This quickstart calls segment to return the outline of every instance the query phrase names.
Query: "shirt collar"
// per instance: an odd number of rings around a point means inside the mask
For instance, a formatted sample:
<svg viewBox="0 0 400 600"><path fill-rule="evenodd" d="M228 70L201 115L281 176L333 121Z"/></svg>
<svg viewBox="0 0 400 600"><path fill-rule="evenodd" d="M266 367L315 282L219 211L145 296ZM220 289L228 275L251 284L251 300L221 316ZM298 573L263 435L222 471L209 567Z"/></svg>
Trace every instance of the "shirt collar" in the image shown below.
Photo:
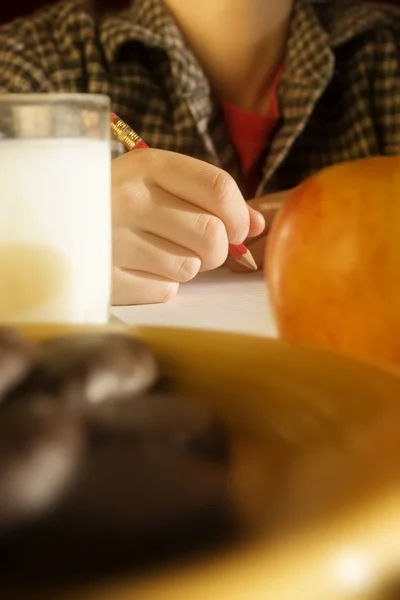
<svg viewBox="0 0 400 600"><path fill-rule="evenodd" d="M270 176L285 157L294 141L303 129L315 105L332 78L335 67L335 49L367 31L382 25L390 25L390 15L378 7L374 10L370 4L364 6L357 2L334 2L312 3L308 0L296 0L294 4L285 59L285 69L280 88L284 126L283 134L274 141L266 169L266 177ZM137 42L146 46L156 48L165 53L171 75L171 93L187 99L199 130L206 131L212 114L211 90L201 66L188 48L182 35L162 0L134 0L130 8L123 12L103 17L100 26L100 36L106 59L111 70L118 60L118 53L125 44ZM283 144L283 139L291 141Z"/></svg>
<svg viewBox="0 0 400 600"><path fill-rule="evenodd" d="M286 77L298 85L307 87L311 84L319 85L326 78L325 68L330 61L333 49L344 44L372 28L390 23L390 16L380 9L354 2L312 3L308 0L296 0L291 21L286 60ZM122 46L130 42L137 42L165 51L171 62L171 71L183 96L189 96L195 93L209 93L209 86L199 63L187 47L183 37L162 0L133 0L129 9L104 18L101 25L100 33L107 61L111 65L117 60L119 51Z"/></svg>
<svg viewBox="0 0 400 600"><path fill-rule="evenodd" d="M334 48L341 46L354 39L368 32L381 26L390 26L395 12L399 17L400 13L398 8L389 6L383 7L376 4L368 3L358 2L342 2L338 1L314 7L316 11L319 15L322 23L327 22L326 28L329 32L329 44Z"/></svg>
<svg viewBox="0 0 400 600"><path fill-rule="evenodd" d="M319 86L326 76L325 71L332 58L332 53L327 32L322 26L313 7L309 2L300 0L295 3L291 20L285 60L286 67L283 79L302 87Z"/></svg>
<svg viewBox="0 0 400 600"><path fill-rule="evenodd" d="M180 31L162 0L134 0L129 9L112 16L105 17L101 27L101 40L104 46L105 56L110 65L118 59L118 54L122 46L130 42L138 42L148 47L156 48L165 52L170 62L171 73L177 85L177 92L185 96L203 93L209 93L209 84L199 63L191 51L190 52Z"/></svg>
<svg viewBox="0 0 400 600"><path fill-rule="evenodd" d="M308 87L313 84L318 85L325 80L327 68L331 62L334 50L359 36L377 27L390 24L390 16L384 11L369 4L350 2L312 3L308 0L297 0L294 5L287 48L287 78L298 85Z"/></svg>

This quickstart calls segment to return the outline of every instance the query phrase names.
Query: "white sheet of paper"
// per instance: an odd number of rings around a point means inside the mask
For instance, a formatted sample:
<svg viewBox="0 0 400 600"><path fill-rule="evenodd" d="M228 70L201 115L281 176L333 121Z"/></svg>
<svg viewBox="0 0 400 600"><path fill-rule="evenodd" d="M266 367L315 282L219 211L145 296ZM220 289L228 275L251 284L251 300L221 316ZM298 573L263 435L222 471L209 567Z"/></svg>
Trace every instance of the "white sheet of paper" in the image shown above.
<svg viewBox="0 0 400 600"><path fill-rule="evenodd" d="M256 335L276 337L276 330L270 309L265 282L261 272L245 274L233 274L228 269L222 268L212 272L199 274L193 281L181 285L178 295L172 302L165 304L121 307L114 307L113 312L116 317L131 325L148 325L195 328L221 330L246 333Z"/></svg>

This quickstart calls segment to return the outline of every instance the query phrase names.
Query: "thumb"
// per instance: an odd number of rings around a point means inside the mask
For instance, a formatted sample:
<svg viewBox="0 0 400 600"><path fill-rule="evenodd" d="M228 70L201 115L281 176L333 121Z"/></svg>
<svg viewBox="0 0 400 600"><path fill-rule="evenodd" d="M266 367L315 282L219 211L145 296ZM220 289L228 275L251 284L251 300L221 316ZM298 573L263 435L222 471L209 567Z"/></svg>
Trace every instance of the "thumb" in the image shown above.
<svg viewBox="0 0 400 600"><path fill-rule="evenodd" d="M261 212L257 210L249 205L248 207L250 220L248 236L249 238L253 238L258 236L262 234L265 228L266 223L264 217Z"/></svg>
<svg viewBox="0 0 400 600"><path fill-rule="evenodd" d="M252 211L256 213L261 213L263 217L265 225L264 230L268 231L276 214L280 209L289 197L291 190L286 190L259 197L252 200L248 201L248 205L249 211ZM260 234L251 235L250 232L248 237L255 237Z"/></svg>
<svg viewBox="0 0 400 600"><path fill-rule="evenodd" d="M259 269L263 269L266 242L268 233L275 216L289 196L291 190L274 193L248 201L248 206L250 217L250 227L248 237L246 244L252 255ZM248 269L235 261L230 257L227 262L227 266L234 272L248 272Z"/></svg>

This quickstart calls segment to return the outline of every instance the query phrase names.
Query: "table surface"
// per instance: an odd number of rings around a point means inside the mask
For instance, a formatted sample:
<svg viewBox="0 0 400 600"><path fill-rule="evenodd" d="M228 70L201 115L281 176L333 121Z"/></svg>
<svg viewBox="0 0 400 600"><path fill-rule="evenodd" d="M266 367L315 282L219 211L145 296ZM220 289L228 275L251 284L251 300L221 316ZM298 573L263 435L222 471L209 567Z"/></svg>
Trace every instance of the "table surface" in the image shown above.
<svg viewBox="0 0 400 600"><path fill-rule="evenodd" d="M150 325L220 330L272 337L276 337L276 330L270 309L265 281L261 272L245 274L232 273L225 267L212 272L199 274L195 279L180 286L179 294L171 303L138 306L114 307L113 314L122 321L131 325Z"/></svg>

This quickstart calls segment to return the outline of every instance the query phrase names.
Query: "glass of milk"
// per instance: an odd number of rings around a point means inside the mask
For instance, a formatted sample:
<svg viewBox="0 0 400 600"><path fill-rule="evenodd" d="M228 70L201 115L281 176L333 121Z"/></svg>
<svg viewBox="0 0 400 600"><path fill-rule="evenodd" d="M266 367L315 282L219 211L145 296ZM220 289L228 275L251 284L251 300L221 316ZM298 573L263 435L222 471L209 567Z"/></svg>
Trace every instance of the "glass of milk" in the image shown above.
<svg viewBox="0 0 400 600"><path fill-rule="evenodd" d="M111 222L110 181L111 159L109 118L110 106L108 97L99 95L72 94L0 95L0 323L46 322L84 324L105 324L109 318L111 278Z"/></svg>

